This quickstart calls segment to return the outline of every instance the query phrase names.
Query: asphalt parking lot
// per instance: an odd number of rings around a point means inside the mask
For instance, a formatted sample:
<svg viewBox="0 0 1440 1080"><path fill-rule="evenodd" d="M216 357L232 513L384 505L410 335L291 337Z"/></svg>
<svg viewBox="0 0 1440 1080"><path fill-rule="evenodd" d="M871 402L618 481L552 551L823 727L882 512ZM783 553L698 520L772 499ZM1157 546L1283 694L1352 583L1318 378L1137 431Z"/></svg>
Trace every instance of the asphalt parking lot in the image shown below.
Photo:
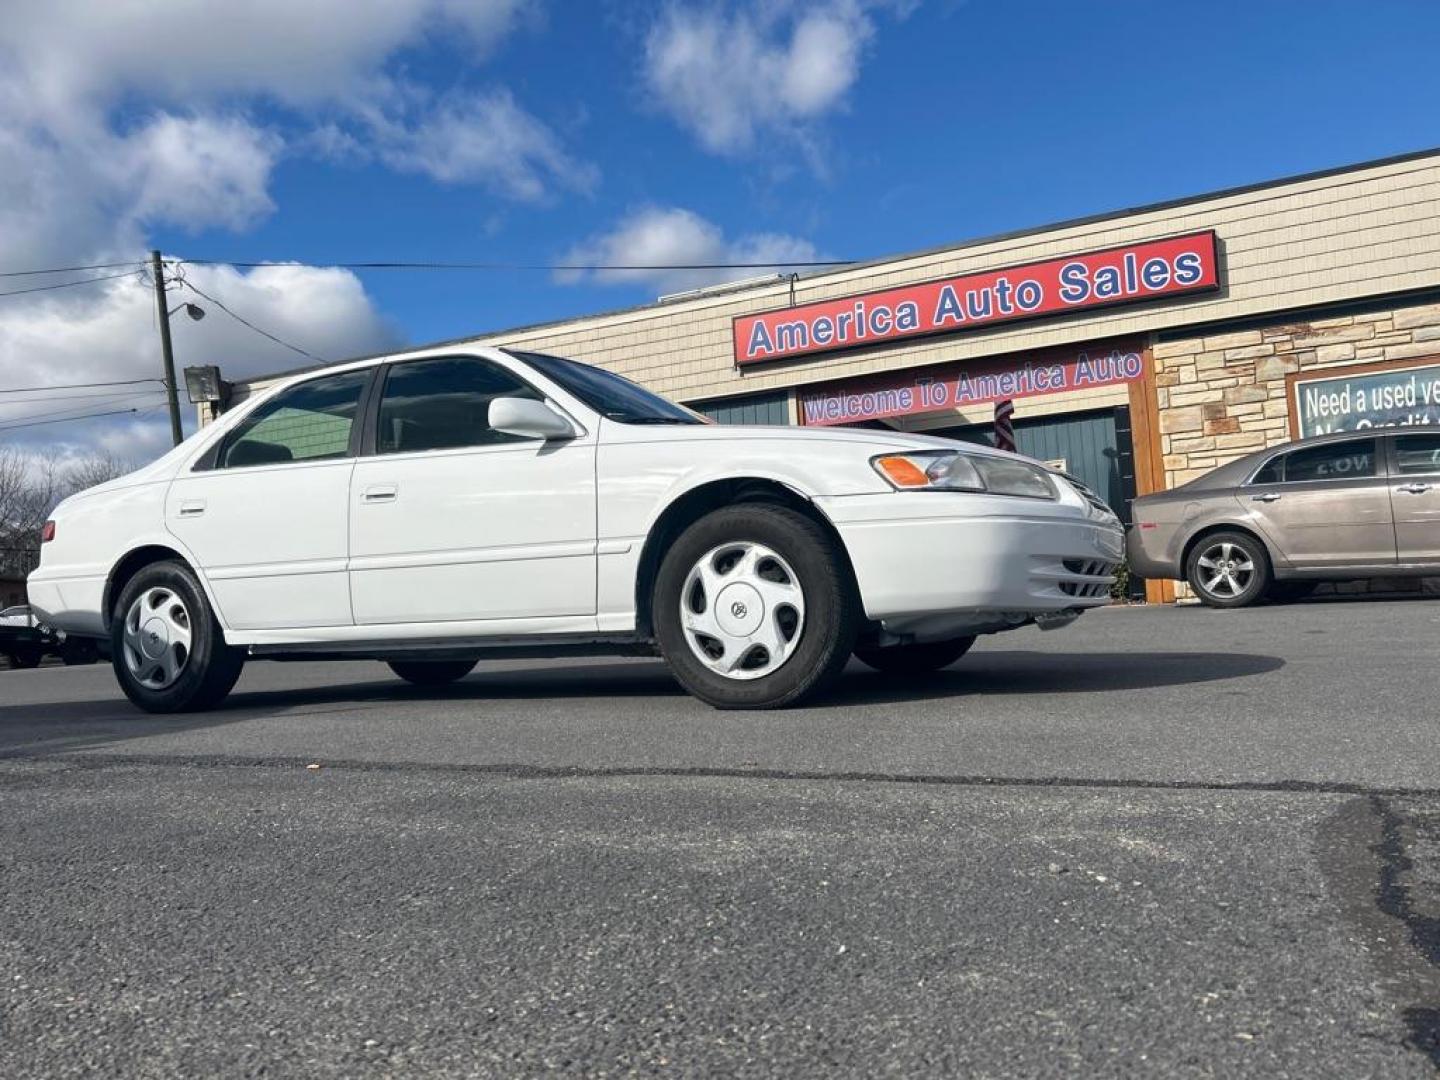
<svg viewBox="0 0 1440 1080"><path fill-rule="evenodd" d="M1440 1061L1440 601L1334 602L1233 611L1105 609L1056 634L1027 630L986 640L948 673L900 686L855 667L830 699L794 713L718 713L682 695L656 661L487 663L453 689L417 692L373 664L252 664L225 709L197 717L151 718L130 709L103 666L0 673L0 981L0 1075L524 1075L543 1074L902 1075L1433 1076Z"/></svg>

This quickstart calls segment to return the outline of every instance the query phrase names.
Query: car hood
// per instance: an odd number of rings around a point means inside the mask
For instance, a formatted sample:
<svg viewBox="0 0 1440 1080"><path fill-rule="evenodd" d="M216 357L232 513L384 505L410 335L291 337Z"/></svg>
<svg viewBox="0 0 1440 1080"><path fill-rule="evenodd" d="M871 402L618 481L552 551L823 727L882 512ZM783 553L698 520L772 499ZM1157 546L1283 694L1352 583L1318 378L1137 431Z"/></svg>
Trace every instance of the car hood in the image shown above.
<svg viewBox="0 0 1440 1080"><path fill-rule="evenodd" d="M778 425L629 425L605 421L605 441L648 442L752 442L759 439L817 446L827 444L838 449L848 447L864 452L873 453L914 450L964 450L968 453L995 456L1013 456L1004 451L959 440L895 431L818 426Z"/></svg>

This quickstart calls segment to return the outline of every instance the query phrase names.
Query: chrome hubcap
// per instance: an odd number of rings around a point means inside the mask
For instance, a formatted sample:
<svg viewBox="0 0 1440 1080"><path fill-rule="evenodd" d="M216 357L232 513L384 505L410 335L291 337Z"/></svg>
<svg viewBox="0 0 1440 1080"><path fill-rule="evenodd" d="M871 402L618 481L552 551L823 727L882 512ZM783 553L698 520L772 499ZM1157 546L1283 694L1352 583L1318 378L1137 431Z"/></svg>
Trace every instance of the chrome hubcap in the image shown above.
<svg viewBox="0 0 1440 1080"><path fill-rule="evenodd" d="M137 682L151 690L166 689L179 678L189 658L191 645L191 620L185 604L175 592L162 586L145 590L133 603L126 614L123 631L123 651L126 667Z"/></svg>
<svg viewBox="0 0 1440 1080"><path fill-rule="evenodd" d="M1255 572L1255 564L1243 549L1230 542L1223 542L1212 546L1203 551L1198 560L1204 589L1211 594L1219 597L1232 598L1243 594L1251 583Z"/></svg>
<svg viewBox="0 0 1440 1080"><path fill-rule="evenodd" d="M788 660L799 643L804 625L804 596L797 576L787 562L772 549L757 543L743 541L718 546L699 560L688 574L681 593L680 617L686 640L693 654L709 669L729 679L750 680L772 673Z"/></svg>

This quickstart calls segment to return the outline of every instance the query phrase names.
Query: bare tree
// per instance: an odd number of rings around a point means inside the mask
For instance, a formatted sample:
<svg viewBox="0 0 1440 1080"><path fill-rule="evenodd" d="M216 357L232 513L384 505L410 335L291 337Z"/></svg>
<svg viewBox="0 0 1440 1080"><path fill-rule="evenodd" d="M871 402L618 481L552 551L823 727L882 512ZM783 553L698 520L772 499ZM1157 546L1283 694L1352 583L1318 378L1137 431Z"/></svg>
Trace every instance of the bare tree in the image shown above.
<svg viewBox="0 0 1440 1080"><path fill-rule="evenodd" d="M37 458L22 454L16 448L0 446L0 577L22 578L38 565L41 529L54 507L67 496L124 474L131 466L107 454L95 454L63 463L52 457Z"/></svg>

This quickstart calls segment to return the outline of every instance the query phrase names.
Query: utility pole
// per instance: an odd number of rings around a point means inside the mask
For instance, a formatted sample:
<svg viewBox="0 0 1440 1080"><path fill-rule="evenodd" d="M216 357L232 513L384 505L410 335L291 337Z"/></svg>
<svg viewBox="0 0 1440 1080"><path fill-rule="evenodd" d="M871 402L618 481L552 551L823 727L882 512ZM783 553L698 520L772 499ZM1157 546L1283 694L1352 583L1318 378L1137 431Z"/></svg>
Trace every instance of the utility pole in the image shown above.
<svg viewBox="0 0 1440 1080"><path fill-rule="evenodd" d="M179 445L184 438L182 430L170 327L168 302L166 296L163 265L160 250L151 250L151 267L156 299L161 342L165 386L174 445Z"/></svg>

